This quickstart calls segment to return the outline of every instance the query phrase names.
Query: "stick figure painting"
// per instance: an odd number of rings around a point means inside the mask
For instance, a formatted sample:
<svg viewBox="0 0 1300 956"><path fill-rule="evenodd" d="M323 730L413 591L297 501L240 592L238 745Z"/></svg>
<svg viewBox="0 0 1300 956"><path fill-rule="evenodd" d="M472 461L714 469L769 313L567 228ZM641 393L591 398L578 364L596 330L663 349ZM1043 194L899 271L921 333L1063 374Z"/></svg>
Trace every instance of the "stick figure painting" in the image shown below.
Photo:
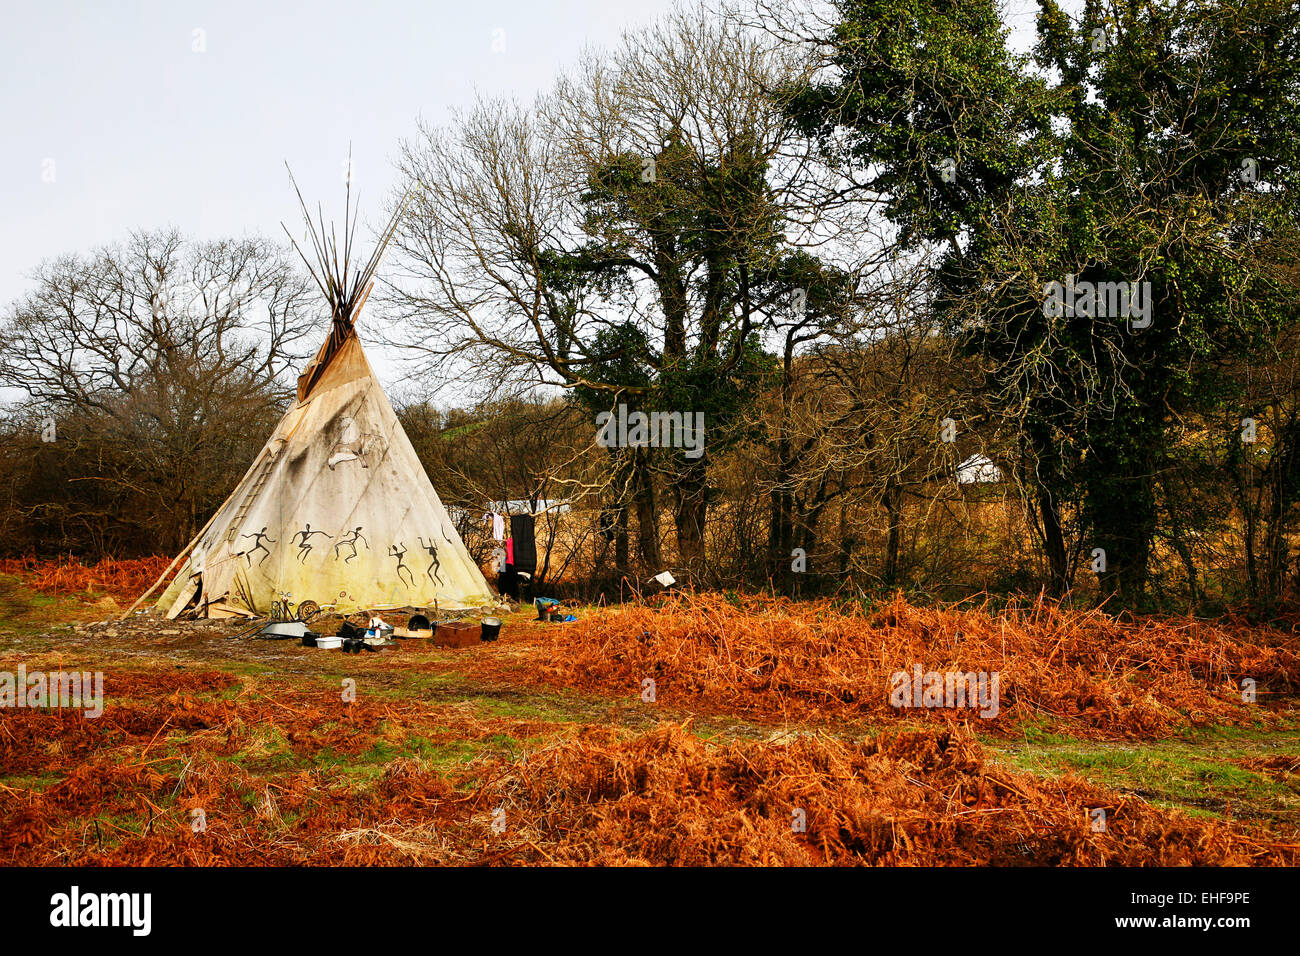
<svg viewBox="0 0 1300 956"><path fill-rule="evenodd" d="M397 558L397 572L399 577L408 588L414 586L413 574L404 562L404 557L408 549L404 542L400 542L401 546L400 552L396 545L390 545L388 554ZM402 571L406 571L407 578L402 578Z"/></svg>
<svg viewBox="0 0 1300 956"><path fill-rule="evenodd" d="M349 563L357 557L357 540L361 541L368 551L370 548L368 542L362 534L363 527L359 526L339 538L334 547L334 555L336 562L339 558L340 548L347 546L351 547L351 554L343 559L345 564Z"/></svg>
<svg viewBox="0 0 1300 956"><path fill-rule="evenodd" d="M297 545L299 552L298 559L304 564L312 549L310 538L315 535L321 535L331 539L332 536L324 532L311 530L311 526L308 522L304 528L293 536L293 540Z"/></svg>
<svg viewBox="0 0 1300 956"><path fill-rule="evenodd" d="M440 564L436 545L431 535L429 542L426 544L422 536L418 538L420 545L431 557L431 562L426 570L426 576L431 580L439 584L443 584L440 574Z"/></svg>
<svg viewBox="0 0 1300 956"><path fill-rule="evenodd" d="M269 538L267 534L267 528L265 525L260 531L253 534L241 534L240 538L253 538L256 545L240 553L247 558L247 566L251 567L251 555L259 550L265 552L259 562L259 566L270 556L270 552L263 543L263 538L270 543L276 543L275 540Z"/></svg>

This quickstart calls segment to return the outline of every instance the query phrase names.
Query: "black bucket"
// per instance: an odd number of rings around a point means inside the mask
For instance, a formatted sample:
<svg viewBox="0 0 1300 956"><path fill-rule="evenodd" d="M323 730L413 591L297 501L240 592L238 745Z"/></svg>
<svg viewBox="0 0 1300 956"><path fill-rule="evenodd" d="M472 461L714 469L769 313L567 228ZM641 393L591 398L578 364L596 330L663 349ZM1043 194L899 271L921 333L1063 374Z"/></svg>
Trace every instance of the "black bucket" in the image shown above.
<svg viewBox="0 0 1300 956"><path fill-rule="evenodd" d="M495 641L499 634L501 627L501 623L500 619L493 617L487 617L482 620L480 637L481 641Z"/></svg>

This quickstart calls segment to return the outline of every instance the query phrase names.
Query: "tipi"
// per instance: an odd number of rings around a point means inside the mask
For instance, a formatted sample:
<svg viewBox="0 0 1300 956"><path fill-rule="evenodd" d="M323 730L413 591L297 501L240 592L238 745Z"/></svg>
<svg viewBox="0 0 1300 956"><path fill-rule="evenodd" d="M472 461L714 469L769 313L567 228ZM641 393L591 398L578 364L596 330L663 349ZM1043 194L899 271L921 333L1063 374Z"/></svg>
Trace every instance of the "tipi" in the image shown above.
<svg viewBox="0 0 1300 956"><path fill-rule="evenodd" d="M326 237L322 218L318 232L299 194L316 258L315 266L297 249L329 303L332 315L331 334L298 379L296 400L230 496L180 557L185 562L156 605L171 619L189 608L201 615L226 615L239 610L266 613L276 600L333 605L343 612L385 606L470 606L495 600L489 586L459 537L369 363L354 328L380 258L398 223L400 204L365 266L354 270L350 262L356 221L349 222L350 185L341 258L334 233Z"/></svg>

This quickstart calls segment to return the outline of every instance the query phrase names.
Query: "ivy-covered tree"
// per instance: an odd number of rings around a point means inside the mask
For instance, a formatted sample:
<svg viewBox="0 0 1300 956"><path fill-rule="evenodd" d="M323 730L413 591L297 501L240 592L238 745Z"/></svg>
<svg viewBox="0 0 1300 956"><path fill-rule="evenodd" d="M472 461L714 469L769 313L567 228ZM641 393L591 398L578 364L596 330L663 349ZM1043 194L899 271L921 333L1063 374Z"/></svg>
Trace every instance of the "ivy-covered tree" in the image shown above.
<svg viewBox="0 0 1300 956"><path fill-rule="evenodd" d="M1104 591L1133 606L1143 599L1162 514L1177 503L1159 500L1162 476L1177 465L1174 435L1186 415L1211 413L1233 393L1221 365L1259 353L1295 315L1295 291L1285 267L1294 256L1298 79L1296 63L1300 11L1278 0L1136 0L1121 5L1088 1L1076 20L1050 0L1041 1L1033 59L1012 54L991 0L838 0L839 23L822 40L828 71L821 81L787 91L786 108L863 195L881 199L903 245L933 254L937 309L985 362L987 396L1019 437L1020 463L1048 558L1053 590L1064 591L1074 559L1064 533L1067 505L1075 502L1082 546L1096 556ZM1052 290L1081 292L1069 302L1048 300ZM1082 293L1112 282L1099 304ZM1133 315L1123 311L1121 293L1132 293Z"/></svg>

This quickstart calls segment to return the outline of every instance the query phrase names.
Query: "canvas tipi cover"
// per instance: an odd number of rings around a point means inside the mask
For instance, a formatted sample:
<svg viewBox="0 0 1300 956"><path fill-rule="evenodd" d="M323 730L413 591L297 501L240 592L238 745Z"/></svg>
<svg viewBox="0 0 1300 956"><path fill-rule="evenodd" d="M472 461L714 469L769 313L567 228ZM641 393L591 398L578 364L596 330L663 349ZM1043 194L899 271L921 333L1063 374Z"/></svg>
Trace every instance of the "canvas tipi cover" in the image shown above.
<svg viewBox="0 0 1300 956"><path fill-rule="evenodd" d="M495 600L483 575L465 548L368 362L352 325L396 216L366 268L351 273L347 258L320 254L328 245L314 232L320 267L311 270L332 306L331 334L299 379L296 400L237 487L194 542L185 563L157 604L171 618L190 606L205 614L235 607L265 614L285 593L294 605L308 600L346 612L383 606L447 607L482 605Z"/></svg>
<svg viewBox="0 0 1300 956"><path fill-rule="evenodd" d="M367 360L354 333L333 354L306 396L285 415L245 476L196 543L187 563L158 604L171 617L189 605L220 602L264 613L286 591L294 603L308 600L350 611L380 605L465 606L485 603L494 599L484 577L462 543Z"/></svg>

